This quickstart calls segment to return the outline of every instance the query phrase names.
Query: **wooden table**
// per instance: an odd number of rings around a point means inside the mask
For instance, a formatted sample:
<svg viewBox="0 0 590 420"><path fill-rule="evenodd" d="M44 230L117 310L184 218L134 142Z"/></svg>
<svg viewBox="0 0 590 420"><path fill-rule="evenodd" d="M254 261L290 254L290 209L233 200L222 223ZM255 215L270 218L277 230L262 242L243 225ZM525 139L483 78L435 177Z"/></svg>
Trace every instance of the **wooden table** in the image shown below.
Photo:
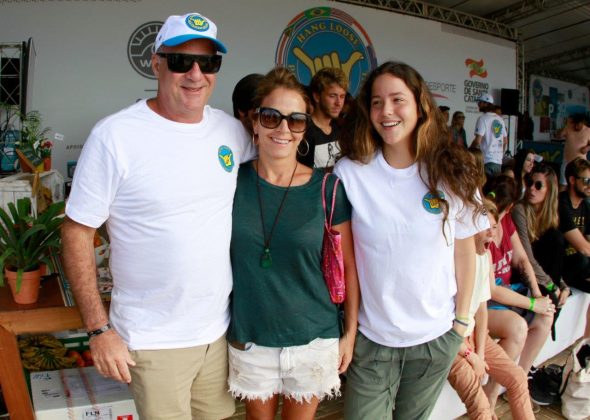
<svg viewBox="0 0 590 420"><path fill-rule="evenodd" d="M25 379L16 338L18 334L37 333L48 333L70 329L77 329L83 326L79 312L76 307L65 307L60 290L57 277L53 276L43 280L37 304L21 305L14 302L8 286L0 288L0 384L11 420L34 420L34 412Z"/></svg>

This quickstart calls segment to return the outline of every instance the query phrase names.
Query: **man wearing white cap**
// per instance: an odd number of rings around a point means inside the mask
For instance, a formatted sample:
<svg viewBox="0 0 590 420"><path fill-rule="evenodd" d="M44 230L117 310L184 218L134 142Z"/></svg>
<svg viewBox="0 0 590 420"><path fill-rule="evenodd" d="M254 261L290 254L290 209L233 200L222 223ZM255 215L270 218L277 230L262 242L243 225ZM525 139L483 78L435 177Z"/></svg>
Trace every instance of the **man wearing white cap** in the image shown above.
<svg viewBox="0 0 590 420"><path fill-rule="evenodd" d="M508 145L507 133L503 118L494 112L494 100L491 94L485 93L478 98L478 106L480 111L485 113L476 120L475 137L471 145L481 148L484 158L485 174L490 177L501 173L502 158Z"/></svg>
<svg viewBox="0 0 590 420"><path fill-rule="evenodd" d="M218 39L214 22L196 12L182 16L169 16L155 40L152 68L158 80L157 96L137 103L100 121L93 129L82 151L74 178L63 230L64 264L88 334L96 367L101 374L131 384L140 419L217 419L230 416L234 410L233 400L227 391L227 349L225 333L229 323L228 306L232 283L229 249L233 197L239 164L252 158L254 153L246 132L238 121L221 111L206 105L215 85L225 47ZM114 284L109 316L105 312L97 289L93 247L93 234L105 221L111 244L110 266Z"/></svg>

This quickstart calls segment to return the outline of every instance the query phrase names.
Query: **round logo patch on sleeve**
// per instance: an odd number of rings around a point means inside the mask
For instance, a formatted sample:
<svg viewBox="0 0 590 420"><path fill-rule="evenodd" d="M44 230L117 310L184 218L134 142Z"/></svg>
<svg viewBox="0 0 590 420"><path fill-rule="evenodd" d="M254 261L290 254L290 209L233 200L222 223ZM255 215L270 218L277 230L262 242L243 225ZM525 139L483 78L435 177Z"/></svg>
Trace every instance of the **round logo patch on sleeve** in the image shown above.
<svg viewBox="0 0 590 420"><path fill-rule="evenodd" d="M218 158L221 166L225 171L230 172L232 171L235 165L234 160L234 156L232 150L227 146L223 145L218 148Z"/></svg>
<svg viewBox="0 0 590 420"><path fill-rule="evenodd" d="M438 214L442 213L442 209L441 205L440 200L446 198L443 192L439 190L437 195L434 195L429 192L424 195L422 202L424 209L430 213L434 214Z"/></svg>

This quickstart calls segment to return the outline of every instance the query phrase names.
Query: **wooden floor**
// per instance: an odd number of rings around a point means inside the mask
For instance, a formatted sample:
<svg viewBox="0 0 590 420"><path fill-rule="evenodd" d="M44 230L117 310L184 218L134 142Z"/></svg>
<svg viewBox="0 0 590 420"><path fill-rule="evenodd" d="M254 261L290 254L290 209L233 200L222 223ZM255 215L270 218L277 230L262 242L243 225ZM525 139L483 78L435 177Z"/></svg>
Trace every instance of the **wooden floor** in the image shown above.
<svg viewBox="0 0 590 420"><path fill-rule="evenodd" d="M325 420L340 420L344 418L342 413L343 405L343 398L341 397L322 402L319 407L315 418ZM536 420L558 420L565 419L561 414L561 409L559 405L541 407L540 412L535 414ZM496 406L495 412L500 420L512 420L509 404L500 397ZM547 364L554 363L564 365L570 350L568 349L544 363ZM245 409L242 403L238 402L236 408L236 413L229 419L237 420L241 420L245 419ZM462 416L456 420L467 420L468 416ZM281 418L277 415L276 420ZM447 419L439 419L442 420L449 420Z"/></svg>

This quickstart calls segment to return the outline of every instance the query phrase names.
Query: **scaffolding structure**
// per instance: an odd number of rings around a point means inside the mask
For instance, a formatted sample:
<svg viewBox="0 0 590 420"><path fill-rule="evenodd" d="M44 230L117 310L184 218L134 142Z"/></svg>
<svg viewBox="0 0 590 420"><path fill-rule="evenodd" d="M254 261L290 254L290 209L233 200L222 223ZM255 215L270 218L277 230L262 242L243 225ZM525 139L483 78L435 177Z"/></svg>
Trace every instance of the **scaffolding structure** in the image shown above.
<svg viewBox="0 0 590 420"><path fill-rule="evenodd" d="M15 106L21 109L22 103L25 99L24 91L23 74L25 43L0 43L0 103L6 106Z"/></svg>

